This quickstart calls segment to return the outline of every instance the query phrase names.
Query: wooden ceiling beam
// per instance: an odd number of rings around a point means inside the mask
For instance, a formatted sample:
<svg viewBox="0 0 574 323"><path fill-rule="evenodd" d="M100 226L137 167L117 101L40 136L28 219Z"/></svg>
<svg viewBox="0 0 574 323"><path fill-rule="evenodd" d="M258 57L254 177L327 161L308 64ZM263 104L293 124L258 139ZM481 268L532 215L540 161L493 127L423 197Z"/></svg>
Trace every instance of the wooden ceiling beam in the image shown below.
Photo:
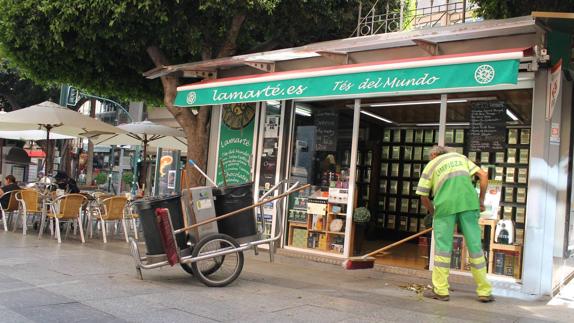
<svg viewBox="0 0 574 323"><path fill-rule="evenodd" d="M348 53L339 52L331 51L317 51L316 53L329 60L339 65L345 65L350 63L350 58L348 54Z"/></svg>
<svg viewBox="0 0 574 323"><path fill-rule="evenodd" d="M213 79L217 78L217 71L215 70L184 70L182 76L186 78L196 78L209 79Z"/></svg>
<svg viewBox="0 0 574 323"><path fill-rule="evenodd" d="M434 56L440 55L440 51L439 44L437 43L421 39L413 39L413 42L420 48L429 54L429 55Z"/></svg>
<svg viewBox="0 0 574 323"><path fill-rule="evenodd" d="M275 62L273 61L246 61L242 63L244 64L251 67L268 73L271 72L275 72Z"/></svg>

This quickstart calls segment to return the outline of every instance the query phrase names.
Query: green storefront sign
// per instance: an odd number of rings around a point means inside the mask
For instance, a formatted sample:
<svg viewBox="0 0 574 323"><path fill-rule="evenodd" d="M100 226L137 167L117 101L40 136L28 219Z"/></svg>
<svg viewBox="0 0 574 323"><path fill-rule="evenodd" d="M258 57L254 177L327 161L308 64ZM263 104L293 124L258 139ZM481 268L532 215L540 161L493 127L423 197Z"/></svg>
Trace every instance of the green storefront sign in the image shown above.
<svg viewBox="0 0 574 323"><path fill-rule="evenodd" d="M310 77L284 80L222 86L217 86L202 88L178 91L174 105L184 107L260 101L345 96L412 91L420 91L455 88L480 87L504 84L517 84L519 60L515 59L447 65L352 73L346 74Z"/></svg>
<svg viewBox="0 0 574 323"><path fill-rule="evenodd" d="M223 106L222 120L220 128L220 135L218 156L217 179L216 181L218 185L224 185L224 175L221 166L222 164L224 169L226 182L228 184L241 184L251 182L251 166L250 162L253 148L255 106L254 104L235 104Z"/></svg>

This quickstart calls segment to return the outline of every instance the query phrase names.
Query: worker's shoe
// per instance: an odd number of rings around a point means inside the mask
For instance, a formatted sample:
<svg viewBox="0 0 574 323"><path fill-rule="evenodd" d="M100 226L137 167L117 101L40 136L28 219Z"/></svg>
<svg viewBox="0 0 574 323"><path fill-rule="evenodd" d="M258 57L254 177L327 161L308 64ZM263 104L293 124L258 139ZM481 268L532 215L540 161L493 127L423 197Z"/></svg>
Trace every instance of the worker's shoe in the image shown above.
<svg viewBox="0 0 574 323"><path fill-rule="evenodd" d="M487 303L495 301L495 298L491 295L487 295L489 296L478 296L478 301L483 303Z"/></svg>
<svg viewBox="0 0 574 323"><path fill-rule="evenodd" d="M437 300L444 301L449 301L449 295L440 295L435 293L434 290L430 289L431 290L426 290L423 294L424 297Z"/></svg>

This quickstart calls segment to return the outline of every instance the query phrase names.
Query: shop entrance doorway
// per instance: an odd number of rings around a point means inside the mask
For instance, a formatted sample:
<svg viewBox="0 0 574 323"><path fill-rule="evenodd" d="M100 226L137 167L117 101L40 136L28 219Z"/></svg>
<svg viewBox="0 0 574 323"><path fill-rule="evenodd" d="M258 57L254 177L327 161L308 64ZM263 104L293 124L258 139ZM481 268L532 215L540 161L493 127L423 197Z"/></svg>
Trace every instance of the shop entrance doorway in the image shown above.
<svg viewBox="0 0 574 323"><path fill-rule="evenodd" d="M443 138L439 138L440 95L426 95L371 99L362 99L361 104L361 132L367 135L359 141L357 161L357 206L366 206L372 214L371 220L363 226L356 224L353 254L361 255L426 229L423 218L428 213L415 193L418 181L429 158L430 149L442 141L454 151L464 154L488 172L491 180L500 181L499 190L500 203L496 209L496 218L513 221L516 232L516 242L522 244L524 233L527 173L528 169L532 99L532 90L514 90L453 94L449 94L447 101L446 127ZM502 125L504 134L501 140L504 147L496 152L476 151L470 144L470 132L471 110L481 102L487 105L501 104L506 112ZM431 238L429 234L377 256L376 264L419 269L426 269L429 265ZM465 270L464 240L455 238L453 249L453 269ZM496 250L492 249L494 229L485 222L484 248L492 263ZM514 257L519 257L518 246Z"/></svg>

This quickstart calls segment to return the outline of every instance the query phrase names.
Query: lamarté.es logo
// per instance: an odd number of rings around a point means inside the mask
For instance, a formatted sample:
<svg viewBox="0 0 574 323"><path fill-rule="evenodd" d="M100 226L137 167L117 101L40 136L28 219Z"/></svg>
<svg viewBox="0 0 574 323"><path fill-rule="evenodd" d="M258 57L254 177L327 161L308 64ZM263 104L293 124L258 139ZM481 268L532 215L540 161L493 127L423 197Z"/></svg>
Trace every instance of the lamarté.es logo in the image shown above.
<svg viewBox="0 0 574 323"><path fill-rule="evenodd" d="M191 105L195 103L197 98L196 92L192 91L187 94L186 101L187 104Z"/></svg>
<svg viewBox="0 0 574 323"><path fill-rule="evenodd" d="M487 64L484 64L477 67L474 73L474 78L477 83L482 84L488 84L492 82L495 76L495 70L492 66Z"/></svg>

